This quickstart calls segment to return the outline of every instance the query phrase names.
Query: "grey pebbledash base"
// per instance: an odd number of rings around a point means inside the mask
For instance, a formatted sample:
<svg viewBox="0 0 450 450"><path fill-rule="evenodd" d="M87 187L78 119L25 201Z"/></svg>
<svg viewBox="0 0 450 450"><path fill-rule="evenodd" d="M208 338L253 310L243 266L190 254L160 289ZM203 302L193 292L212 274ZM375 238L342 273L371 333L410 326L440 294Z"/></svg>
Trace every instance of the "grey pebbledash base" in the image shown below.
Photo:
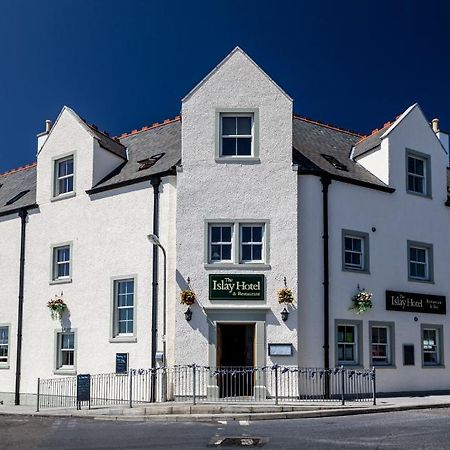
<svg viewBox="0 0 450 450"><path fill-rule="evenodd" d="M20 396L20 404L26 406L36 406L37 398L36 394L22 393ZM15 396L14 392L0 392L0 405L15 405Z"/></svg>

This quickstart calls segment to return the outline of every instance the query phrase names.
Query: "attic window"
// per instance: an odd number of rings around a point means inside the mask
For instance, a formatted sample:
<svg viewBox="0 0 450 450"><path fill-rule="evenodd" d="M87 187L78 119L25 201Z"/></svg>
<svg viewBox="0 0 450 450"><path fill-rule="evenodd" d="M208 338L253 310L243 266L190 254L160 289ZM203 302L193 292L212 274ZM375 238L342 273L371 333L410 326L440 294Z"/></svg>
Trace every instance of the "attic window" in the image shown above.
<svg viewBox="0 0 450 450"><path fill-rule="evenodd" d="M155 165L164 155L164 153L160 153L160 154L153 155L152 157L137 161L139 165L138 171L140 171L148 169Z"/></svg>
<svg viewBox="0 0 450 450"><path fill-rule="evenodd" d="M347 171L349 171L348 170L347 166L337 160L334 156L326 154L321 154L322 157L329 162L332 166L338 170Z"/></svg>
<svg viewBox="0 0 450 450"><path fill-rule="evenodd" d="M30 191L28 190L21 192L8 201L7 200L6 205L10 205L14 203L24 196Z"/></svg>

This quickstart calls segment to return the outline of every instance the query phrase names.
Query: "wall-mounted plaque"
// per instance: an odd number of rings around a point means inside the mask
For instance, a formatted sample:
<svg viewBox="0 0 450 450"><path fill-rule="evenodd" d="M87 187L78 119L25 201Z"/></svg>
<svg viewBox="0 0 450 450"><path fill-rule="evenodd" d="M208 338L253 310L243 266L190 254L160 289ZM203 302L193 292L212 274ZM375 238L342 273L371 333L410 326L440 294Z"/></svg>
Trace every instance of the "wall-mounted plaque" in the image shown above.
<svg viewBox="0 0 450 450"><path fill-rule="evenodd" d="M268 352L269 356L292 356L293 352L293 348L292 344L268 344Z"/></svg>
<svg viewBox="0 0 450 450"><path fill-rule="evenodd" d="M386 309L388 310L410 312L441 314L446 314L446 297L435 295L390 291L386 291Z"/></svg>
<svg viewBox="0 0 450 450"><path fill-rule="evenodd" d="M209 300L264 300L264 275L244 274L209 274Z"/></svg>
<svg viewBox="0 0 450 450"><path fill-rule="evenodd" d="M116 353L116 373L119 374L123 374L128 372L128 353Z"/></svg>

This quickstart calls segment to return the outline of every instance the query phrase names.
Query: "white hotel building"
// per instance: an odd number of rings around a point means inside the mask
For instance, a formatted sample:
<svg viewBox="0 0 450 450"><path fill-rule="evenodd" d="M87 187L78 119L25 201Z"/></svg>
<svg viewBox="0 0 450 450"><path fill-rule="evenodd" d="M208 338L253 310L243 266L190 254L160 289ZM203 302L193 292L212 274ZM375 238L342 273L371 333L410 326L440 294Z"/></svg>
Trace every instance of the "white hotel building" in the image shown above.
<svg viewBox="0 0 450 450"><path fill-rule="evenodd" d="M448 135L440 131L438 121L428 122L417 103L379 130L367 137L295 115L291 98L238 47L183 99L181 116L112 139L65 106L52 126L48 121L45 132L38 135L37 164L0 175L0 277L2 284L0 316L0 401L11 403L20 391L22 403L30 401L38 379L78 373L114 373L117 353L127 354L129 368L150 368L156 350L165 352L167 365L195 363L212 366L298 365L304 367L377 367L378 391L450 391L450 321L444 307L450 289L450 210L447 198ZM373 294L373 307L360 315L348 308L359 287ZM276 291L286 285L292 289L295 300L284 322ZM185 319L186 306L179 304L179 291L189 286L197 294L190 322ZM61 295L68 307L61 320L52 320L46 302ZM157 234L167 254L167 304L164 308L164 262L161 251L149 242L147 235Z"/></svg>

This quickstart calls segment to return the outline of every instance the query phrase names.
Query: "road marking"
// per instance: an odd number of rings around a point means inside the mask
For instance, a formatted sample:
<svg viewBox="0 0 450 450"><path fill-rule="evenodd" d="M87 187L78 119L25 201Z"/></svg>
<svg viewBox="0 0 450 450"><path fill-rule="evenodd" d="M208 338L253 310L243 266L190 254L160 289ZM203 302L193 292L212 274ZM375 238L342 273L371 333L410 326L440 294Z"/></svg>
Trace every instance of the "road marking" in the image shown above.
<svg viewBox="0 0 450 450"><path fill-rule="evenodd" d="M244 426L249 426L249 421L245 420L241 420L240 422L239 420L239 425Z"/></svg>
<svg viewBox="0 0 450 450"><path fill-rule="evenodd" d="M218 423L226 425L227 423L227 421L223 421L219 420Z"/></svg>

